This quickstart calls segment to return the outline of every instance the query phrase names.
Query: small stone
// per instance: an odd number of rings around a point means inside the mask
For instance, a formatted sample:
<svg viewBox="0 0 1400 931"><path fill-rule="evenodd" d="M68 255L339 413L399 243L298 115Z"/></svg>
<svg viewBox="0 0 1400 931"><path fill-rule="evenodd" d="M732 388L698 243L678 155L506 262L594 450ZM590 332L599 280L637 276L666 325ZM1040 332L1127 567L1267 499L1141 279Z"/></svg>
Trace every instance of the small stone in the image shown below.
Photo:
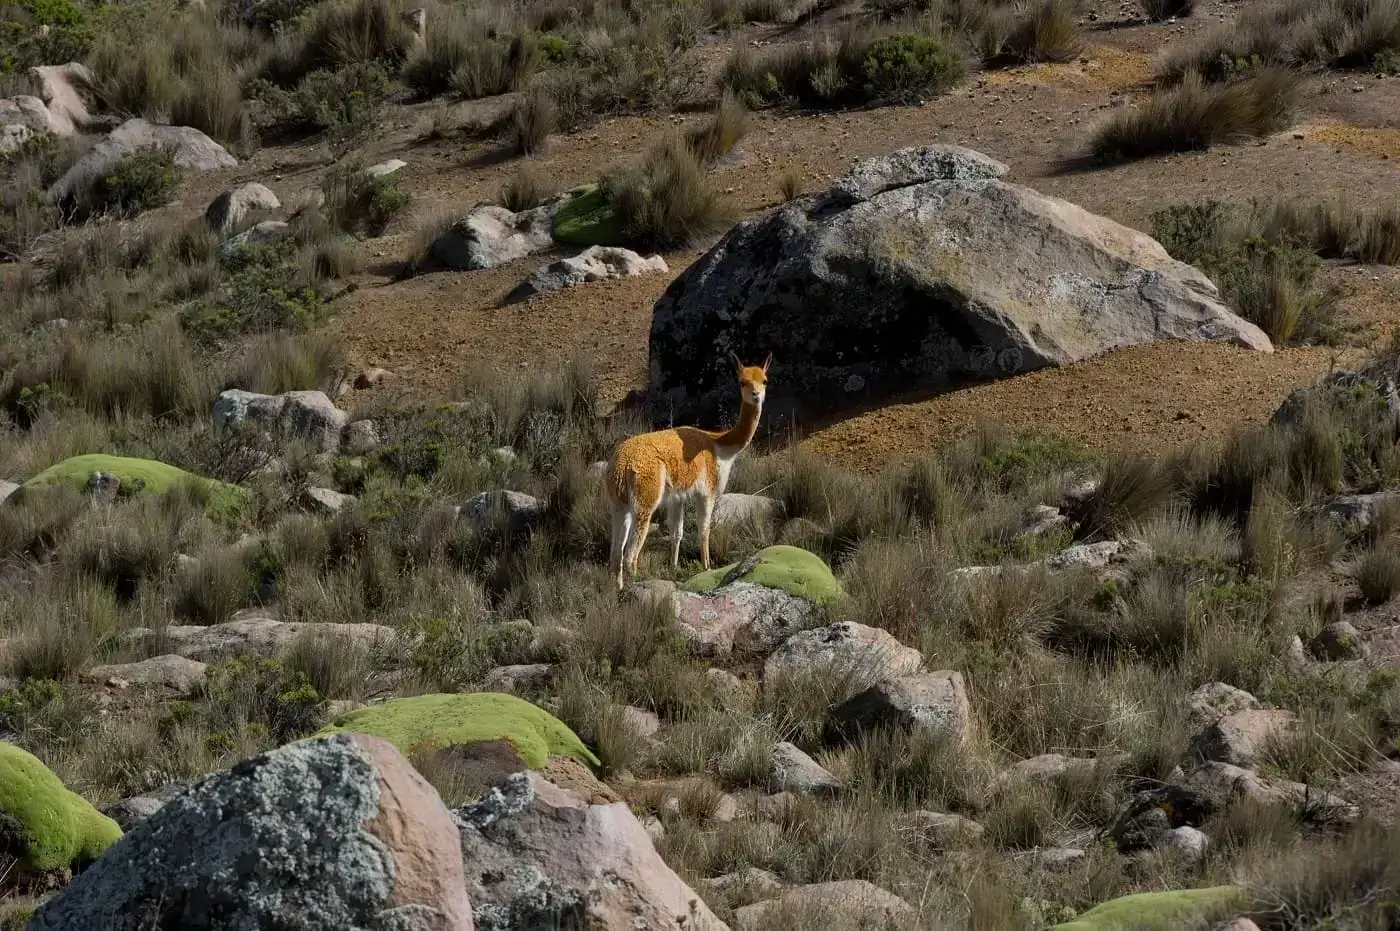
<svg viewBox="0 0 1400 931"><path fill-rule="evenodd" d="M720 823L731 823L738 817L739 809L738 803L733 795L727 793L720 796L711 815L711 820Z"/></svg>
<svg viewBox="0 0 1400 931"><path fill-rule="evenodd" d="M532 693L541 691L547 686L553 675L554 667L546 663L535 663L500 666L487 671L483 681L484 691L516 693Z"/></svg>
<svg viewBox="0 0 1400 931"><path fill-rule="evenodd" d="M698 881L699 890L708 896L717 896L731 902L738 899L748 902L758 901L771 898L781 893L785 887L780 877L770 871L755 867L747 867L739 871Z"/></svg>
<svg viewBox="0 0 1400 931"><path fill-rule="evenodd" d="M336 514L357 500L354 496L338 492L331 489L315 487L305 489L304 496L307 505L310 510L329 516Z"/></svg>
<svg viewBox="0 0 1400 931"><path fill-rule="evenodd" d="M775 745L773 753L773 768L769 782L770 789L775 792L788 791L808 793L823 793L839 791L842 787L842 782L792 743L784 741Z"/></svg>
<svg viewBox="0 0 1400 931"><path fill-rule="evenodd" d="M645 740L649 741L660 731L661 725L659 717L653 712L633 706L624 706L621 712L623 720L634 733Z"/></svg>
<svg viewBox="0 0 1400 931"><path fill-rule="evenodd" d="M923 810L917 810L907 813L902 820L903 827L911 832L916 834L929 846L939 849L951 848L976 840L982 836L984 832L982 825L960 815Z"/></svg>
<svg viewBox="0 0 1400 931"><path fill-rule="evenodd" d="M354 383L356 389L366 389L378 387L392 377L392 373L385 369L378 367L371 367L361 371L357 376Z"/></svg>
<svg viewBox="0 0 1400 931"><path fill-rule="evenodd" d="M1085 857L1085 850L1070 847L1038 848L1034 853L1034 858L1038 865L1046 869L1059 870L1070 868Z"/></svg>
<svg viewBox="0 0 1400 931"><path fill-rule="evenodd" d="M1367 647L1358 630L1347 621L1338 621L1327 625L1309 643L1309 650L1314 657L1324 660L1339 661L1363 659L1367 654Z"/></svg>
<svg viewBox="0 0 1400 931"><path fill-rule="evenodd" d="M1249 693L1222 682L1211 682L1198 687L1188 699L1191 718L1199 724L1212 723L1229 714L1258 708L1258 700Z"/></svg>
<svg viewBox="0 0 1400 931"><path fill-rule="evenodd" d="M365 174L375 177L381 177L390 175L407 166L406 162L400 159L394 158L374 165L365 169Z"/></svg>
<svg viewBox="0 0 1400 931"><path fill-rule="evenodd" d="M1205 856L1208 845L1208 838L1202 831L1190 826L1182 826L1166 831L1162 836L1158 845L1192 862L1200 861Z"/></svg>
<svg viewBox="0 0 1400 931"><path fill-rule="evenodd" d="M360 456L368 454L378 448L381 442L376 421L367 419L351 422L345 427L343 438L343 449L353 456Z"/></svg>

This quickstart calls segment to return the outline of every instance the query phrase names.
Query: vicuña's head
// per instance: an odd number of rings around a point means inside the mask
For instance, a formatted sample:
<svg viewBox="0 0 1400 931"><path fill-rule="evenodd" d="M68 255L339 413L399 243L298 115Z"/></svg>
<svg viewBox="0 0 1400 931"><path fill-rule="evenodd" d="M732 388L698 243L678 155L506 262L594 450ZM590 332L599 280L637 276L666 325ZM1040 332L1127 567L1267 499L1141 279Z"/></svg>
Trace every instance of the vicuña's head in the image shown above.
<svg viewBox="0 0 1400 931"><path fill-rule="evenodd" d="M757 405L763 404L766 389L767 372L772 360L772 353L768 354L761 366L744 366L736 355L730 352L730 358L740 382L741 396L746 403Z"/></svg>

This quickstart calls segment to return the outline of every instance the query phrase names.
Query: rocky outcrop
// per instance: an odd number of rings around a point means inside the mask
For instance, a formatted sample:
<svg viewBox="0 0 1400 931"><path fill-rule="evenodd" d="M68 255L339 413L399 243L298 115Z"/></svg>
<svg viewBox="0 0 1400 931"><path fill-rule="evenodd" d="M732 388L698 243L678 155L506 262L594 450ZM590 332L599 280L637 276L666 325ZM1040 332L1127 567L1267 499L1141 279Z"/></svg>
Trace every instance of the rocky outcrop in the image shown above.
<svg viewBox="0 0 1400 931"><path fill-rule="evenodd" d="M917 650L905 646L886 631L851 622L841 622L824 627L799 632L784 641L763 665L765 686L772 686L784 679L794 679L806 676L851 683L856 688L919 672L923 666L922 654Z"/></svg>
<svg viewBox="0 0 1400 931"><path fill-rule="evenodd" d="M29 71L30 79L37 85L37 94L49 111L52 131L59 135L70 135L85 128L92 119L83 95L84 88L92 82L92 74L86 66L77 61L59 65L37 66Z"/></svg>
<svg viewBox="0 0 1400 931"><path fill-rule="evenodd" d="M99 178L104 177L124 158L142 149L163 146L173 148L175 164L190 171L203 172L235 167L238 161L205 134L193 128L159 125L137 117L121 124L80 159L48 189L46 196L51 203L62 203L84 196Z"/></svg>
<svg viewBox="0 0 1400 931"><path fill-rule="evenodd" d="M361 735L341 735L296 742L210 777L172 799L55 898L41 906L29 926L34 931L86 928L126 931L156 927L282 928L291 931L341 931L352 928L470 931L474 926L452 817L432 788L389 743Z"/></svg>
<svg viewBox="0 0 1400 931"><path fill-rule="evenodd" d="M966 740L972 729L971 708L962 677L959 672L943 670L898 678L873 686L832 708L828 718L828 738L837 741L855 741L862 732L882 729L921 730L957 741Z"/></svg>
<svg viewBox="0 0 1400 931"><path fill-rule="evenodd" d="M540 267L524 282L510 293L506 299L508 303L524 301L536 295L609 279L640 276L646 274L664 274L670 270L661 256L644 257L629 249L611 246L592 246L575 256L557 261Z"/></svg>
<svg viewBox="0 0 1400 931"><path fill-rule="evenodd" d="M518 773L508 777L479 801L457 811L468 895L481 931L514 931L527 928L643 928L658 931L720 931L727 928L657 854L642 825L624 803L590 804L534 773Z"/></svg>
<svg viewBox="0 0 1400 931"><path fill-rule="evenodd" d="M915 150L864 161L826 193L799 198L762 216L742 222L674 281L653 308L647 406L654 422L718 423L738 406L725 353L749 356L771 350L776 358L764 426L781 430L794 415L809 420L908 390L945 390L966 379L999 377L1076 362L1109 350L1164 339L1221 340L1264 352L1273 349L1266 334L1222 305L1216 288L1201 272L1171 258L1154 239L1073 205L993 177L998 169L976 153Z"/></svg>
<svg viewBox="0 0 1400 931"><path fill-rule="evenodd" d="M552 226L558 204L554 203L516 213L495 205L478 206L430 245L430 258L449 269L466 270L492 268L548 249L553 245Z"/></svg>
<svg viewBox="0 0 1400 931"><path fill-rule="evenodd" d="M280 201L272 191L260 183L248 182L221 193L206 208L205 219L216 232L227 235L254 211L267 211L279 209L281 205Z"/></svg>
<svg viewBox="0 0 1400 931"><path fill-rule="evenodd" d="M224 623L206 626L172 626L158 629L134 628L121 635L123 640L146 644L193 660L211 662L243 655L275 657L285 651L301 636L342 638L367 646L390 643L397 633L393 628L375 624L352 624L297 622L283 622L256 611L247 611Z"/></svg>

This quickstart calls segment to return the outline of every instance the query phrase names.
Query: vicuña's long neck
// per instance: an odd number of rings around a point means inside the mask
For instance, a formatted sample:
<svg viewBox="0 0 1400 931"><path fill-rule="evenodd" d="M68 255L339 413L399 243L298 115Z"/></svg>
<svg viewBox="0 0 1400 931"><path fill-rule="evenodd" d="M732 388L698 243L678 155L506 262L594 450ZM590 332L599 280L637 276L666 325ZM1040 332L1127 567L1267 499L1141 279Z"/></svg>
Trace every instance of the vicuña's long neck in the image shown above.
<svg viewBox="0 0 1400 931"><path fill-rule="evenodd" d="M717 445L738 452L747 447L755 435L761 414L761 403L753 404L745 400L742 405L740 417L736 425L716 439Z"/></svg>

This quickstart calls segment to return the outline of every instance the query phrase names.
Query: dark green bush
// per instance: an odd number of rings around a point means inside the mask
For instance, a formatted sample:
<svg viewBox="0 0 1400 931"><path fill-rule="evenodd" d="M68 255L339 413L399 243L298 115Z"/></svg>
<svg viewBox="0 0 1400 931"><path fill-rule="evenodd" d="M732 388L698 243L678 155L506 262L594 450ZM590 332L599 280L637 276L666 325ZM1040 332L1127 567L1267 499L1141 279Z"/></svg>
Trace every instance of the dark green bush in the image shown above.
<svg viewBox="0 0 1400 931"><path fill-rule="evenodd" d="M96 182L91 193L88 206L92 213L110 212L130 217L171 202L183 179L183 170L175 162L175 149L168 147L152 147L139 150L123 158L107 175Z"/></svg>
<svg viewBox="0 0 1400 931"><path fill-rule="evenodd" d="M944 92L961 80L965 72L963 60L957 52L936 38L914 34L897 34L878 39L870 45L864 60L864 72L871 97L876 100L905 103L912 103Z"/></svg>

